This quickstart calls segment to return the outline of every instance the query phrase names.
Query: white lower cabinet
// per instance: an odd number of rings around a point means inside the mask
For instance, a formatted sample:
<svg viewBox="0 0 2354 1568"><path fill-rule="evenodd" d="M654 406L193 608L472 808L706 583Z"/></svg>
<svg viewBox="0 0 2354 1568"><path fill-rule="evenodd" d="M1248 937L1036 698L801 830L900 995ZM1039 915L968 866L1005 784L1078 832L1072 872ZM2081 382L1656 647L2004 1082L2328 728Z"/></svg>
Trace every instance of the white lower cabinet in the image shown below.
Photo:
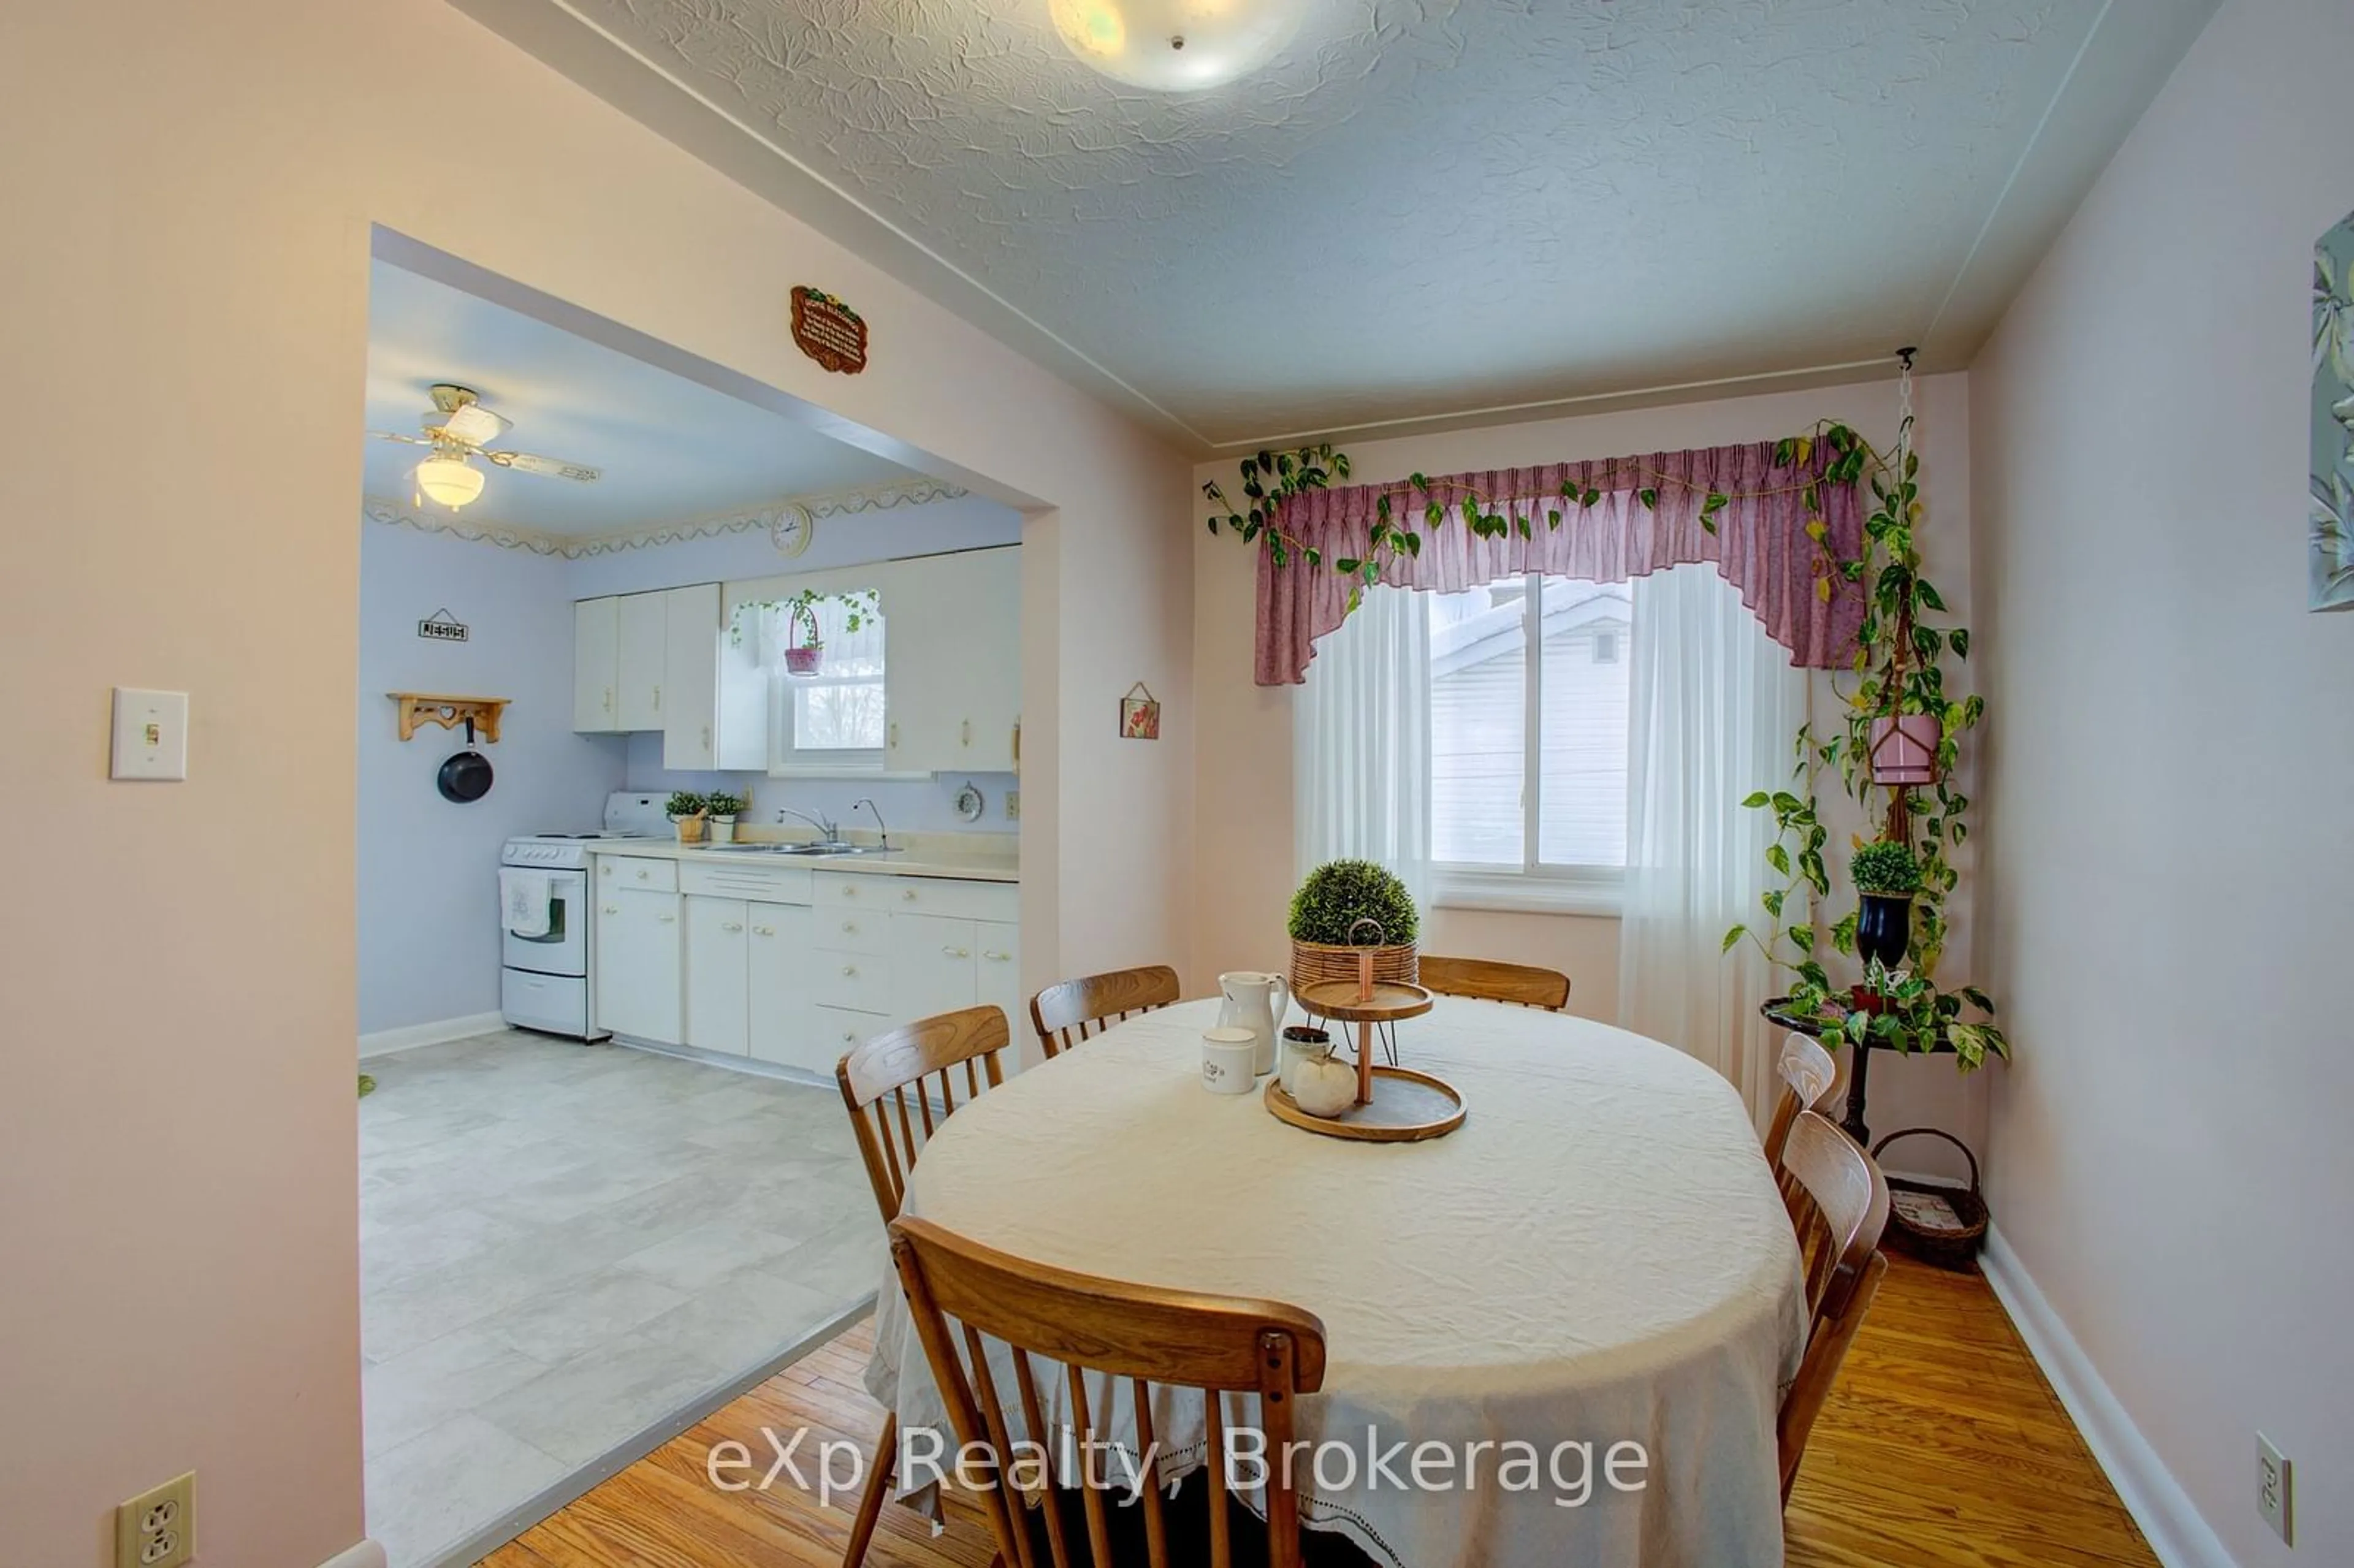
<svg viewBox="0 0 2354 1568"><path fill-rule="evenodd" d="M677 893L599 885L597 891L595 938L595 998L599 1027L617 1033L664 1044L682 1044L682 943L679 927L681 900Z"/></svg>
<svg viewBox="0 0 2354 1568"><path fill-rule="evenodd" d="M806 868L616 854L598 855L594 992L599 1026L626 1037L741 1056L831 1076L843 1054L866 1039L916 1019L989 1002L1004 1010L1016 1044L1026 1036L1014 911L1019 893L1008 885L812 872Z"/></svg>
<svg viewBox="0 0 2354 1568"><path fill-rule="evenodd" d="M811 910L806 906L755 904L748 906L748 1054L758 1060L830 1075L839 1056L820 1036L810 985Z"/></svg>
<svg viewBox="0 0 2354 1568"><path fill-rule="evenodd" d="M712 896L687 896L685 904L684 1044L698 1049L731 1054L748 1054L750 1034L748 930L753 906L744 901Z"/></svg>

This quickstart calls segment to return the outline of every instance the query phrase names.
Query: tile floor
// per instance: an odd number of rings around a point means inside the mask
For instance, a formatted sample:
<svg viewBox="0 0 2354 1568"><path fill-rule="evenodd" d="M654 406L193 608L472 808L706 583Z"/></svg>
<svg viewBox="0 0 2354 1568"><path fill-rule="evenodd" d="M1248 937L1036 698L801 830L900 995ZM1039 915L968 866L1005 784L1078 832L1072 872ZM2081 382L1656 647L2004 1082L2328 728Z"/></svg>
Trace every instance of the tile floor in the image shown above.
<svg viewBox="0 0 2354 1568"><path fill-rule="evenodd" d="M368 1529L399 1568L432 1563L464 1539L685 1404L749 1372L875 1290L885 1264L881 1225L837 1093L616 1046L504 1032L368 1061L378 1088L360 1103L362 1318Z"/></svg>

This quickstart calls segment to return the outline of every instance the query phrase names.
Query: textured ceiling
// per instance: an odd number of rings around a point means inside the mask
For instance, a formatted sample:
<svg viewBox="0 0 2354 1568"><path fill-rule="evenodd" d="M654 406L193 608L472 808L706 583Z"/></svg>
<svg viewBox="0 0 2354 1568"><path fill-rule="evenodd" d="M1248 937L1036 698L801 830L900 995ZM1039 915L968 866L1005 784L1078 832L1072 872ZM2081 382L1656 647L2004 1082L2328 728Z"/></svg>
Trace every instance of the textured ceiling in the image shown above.
<svg viewBox="0 0 2354 1568"><path fill-rule="evenodd" d="M551 48L556 18L753 132L832 202L846 196L943 299L981 298L985 325L1045 339L1209 444L1878 360L1900 343L1926 342L1934 363L1965 359L2210 12L2215 0L2130 0L2122 22L2099 0L1318 0L1291 47L1264 73L1209 92L1163 96L1112 83L1071 58L1047 27L1045 0L459 0L626 107L646 102L575 44Z"/></svg>
<svg viewBox="0 0 2354 1568"><path fill-rule="evenodd" d="M792 496L913 479L911 471L608 347L381 260L371 267L366 428L415 435L436 381L469 386L514 427L488 446L564 459L602 470L600 481L586 483L487 468L483 494L463 510L467 520L575 536L711 514ZM423 448L368 439L363 482L367 494L407 500Z"/></svg>

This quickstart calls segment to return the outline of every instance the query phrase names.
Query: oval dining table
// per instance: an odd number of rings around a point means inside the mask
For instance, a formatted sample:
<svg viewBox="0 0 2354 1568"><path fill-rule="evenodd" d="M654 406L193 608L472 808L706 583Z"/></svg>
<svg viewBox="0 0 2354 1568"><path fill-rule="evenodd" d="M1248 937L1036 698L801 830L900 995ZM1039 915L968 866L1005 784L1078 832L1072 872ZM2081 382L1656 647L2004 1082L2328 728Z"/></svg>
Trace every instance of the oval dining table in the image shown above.
<svg viewBox="0 0 2354 1568"><path fill-rule="evenodd" d="M1217 1000L1184 1002L1131 1019L960 1107L917 1160L902 1209L1020 1257L1130 1282L1289 1302L1318 1314L1328 1334L1322 1392L1297 1403L1299 1441L1345 1444L1318 1473L1301 1457L1302 1518L1394 1568L1767 1568L1783 1561L1775 1416L1804 1349L1803 1287L1793 1234L1746 1110L1729 1083L1669 1045L1575 1016L1442 996L1431 1012L1398 1028L1400 1062L1451 1082L1469 1112L1455 1133L1413 1144L1343 1140L1286 1125L1252 1095L1210 1094L1200 1076L1200 1033L1216 1022ZM895 1277L884 1281L867 1385L907 1430L948 1431L946 1415ZM1155 1422L1164 1454L1200 1457L1204 1414L1199 1401ZM1426 1442L1454 1456L1439 1488L1417 1489L1408 1460ZM1605 1468L1614 1445L1641 1445L1641 1469L1623 1447L1615 1487ZM1536 1466L1502 1464L1525 1443Z"/></svg>

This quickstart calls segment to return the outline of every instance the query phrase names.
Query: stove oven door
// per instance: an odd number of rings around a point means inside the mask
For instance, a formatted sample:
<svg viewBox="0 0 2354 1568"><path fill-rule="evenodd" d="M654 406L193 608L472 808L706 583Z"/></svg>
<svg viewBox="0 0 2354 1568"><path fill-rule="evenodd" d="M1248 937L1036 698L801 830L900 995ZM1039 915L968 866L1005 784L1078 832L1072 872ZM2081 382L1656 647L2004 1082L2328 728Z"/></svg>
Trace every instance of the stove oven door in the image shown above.
<svg viewBox="0 0 2354 1568"><path fill-rule="evenodd" d="M505 968L548 975L580 978L588 973L588 909L586 873L576 870L550 872L550 904L546 932L539 936L521 936L503 928L503 962Z"/></svg>

